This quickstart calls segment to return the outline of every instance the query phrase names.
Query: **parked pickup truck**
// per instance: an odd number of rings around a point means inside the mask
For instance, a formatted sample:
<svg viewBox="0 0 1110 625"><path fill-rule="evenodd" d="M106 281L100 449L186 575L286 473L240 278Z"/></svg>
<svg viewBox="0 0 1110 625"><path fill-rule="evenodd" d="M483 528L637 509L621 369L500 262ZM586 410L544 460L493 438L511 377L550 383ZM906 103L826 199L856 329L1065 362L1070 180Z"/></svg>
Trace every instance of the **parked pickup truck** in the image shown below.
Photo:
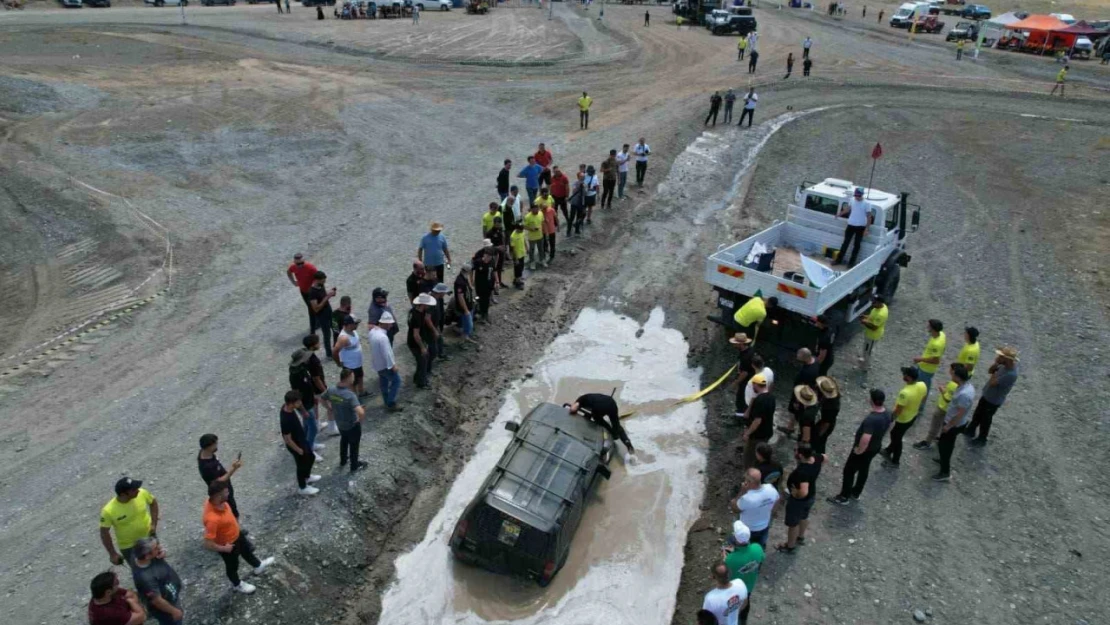
<svg viewBox="0 0 1110 625"><path fill-rule="evenodd" d="M938 34L943 30L945 23L939 20L933 15L927 15L916 20L913 26L914 31L918 33Z"/></svg>
<svg viewBox="0 0 1110 625"><path fill-rule="evenodd" d="M793 203L787 206L785 220L776 220L771 226L740 242L721 246L706 259L705 280L717 291L719 315L709 318L731 330L737 329L733 317L736 310L757 293L778 298L778 306L770 310L759 331L759 339L790 349L814 344L817 332L814 322L817 315L825 315L835 333L868 310L873 295L881 294L891 302L898 288L901 271L912 259L905 249L905 237L910 230L916 230L920 220L920 207L914 207L911 223L907 223L908 193L897 195L875 189L864 190L864 198L872 211L873 221L863 240L855 267L832 266L832 260L843 239L847 219L836 216L842 206L846 207L857 185L849 181L830 178L816 184L804 182L797 189Z"/></svg>
<svg viewBox="0 0 1110 625"><path fill-rule="evenodd" d="M971 40L976 40L978 37L979 27L977 22L960 21L950 30L946 36L946 41Z"/></svg>

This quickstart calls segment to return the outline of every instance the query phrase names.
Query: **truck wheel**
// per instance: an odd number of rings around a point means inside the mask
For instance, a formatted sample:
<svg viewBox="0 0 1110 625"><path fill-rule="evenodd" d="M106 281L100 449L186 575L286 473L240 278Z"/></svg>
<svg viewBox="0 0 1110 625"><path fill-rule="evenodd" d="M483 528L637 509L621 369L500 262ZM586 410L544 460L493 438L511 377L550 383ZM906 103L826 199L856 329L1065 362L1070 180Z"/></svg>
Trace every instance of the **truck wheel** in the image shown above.
<svg viewBox="0 0 1110 625"><path fill-rule="evenodd" d="M888 304L892 302L894 298L900 283L900 267L896 265L892 268L884 286L883 295Z"/></svg>

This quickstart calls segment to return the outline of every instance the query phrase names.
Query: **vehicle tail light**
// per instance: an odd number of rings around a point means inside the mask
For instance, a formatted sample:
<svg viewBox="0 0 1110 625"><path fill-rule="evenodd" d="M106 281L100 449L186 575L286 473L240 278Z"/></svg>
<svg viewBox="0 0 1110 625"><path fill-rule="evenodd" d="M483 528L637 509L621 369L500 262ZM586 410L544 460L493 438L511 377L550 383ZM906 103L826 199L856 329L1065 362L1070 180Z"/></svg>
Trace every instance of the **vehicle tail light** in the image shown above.
<svg viewBox="0 0 1110 625"><path fill-rule="evenodd" d="M555 561L547 561L544 566L541 579L544 581L549 581L554 574L556 565Z"/></svg>
<svg viewBox="0 0 1110 625"><path fill-rule="evenodd" d="M469 524L467 519L462 519L457 524L452 537L452 543L462 541L465 537L468 530L468 526Z"/></svg>

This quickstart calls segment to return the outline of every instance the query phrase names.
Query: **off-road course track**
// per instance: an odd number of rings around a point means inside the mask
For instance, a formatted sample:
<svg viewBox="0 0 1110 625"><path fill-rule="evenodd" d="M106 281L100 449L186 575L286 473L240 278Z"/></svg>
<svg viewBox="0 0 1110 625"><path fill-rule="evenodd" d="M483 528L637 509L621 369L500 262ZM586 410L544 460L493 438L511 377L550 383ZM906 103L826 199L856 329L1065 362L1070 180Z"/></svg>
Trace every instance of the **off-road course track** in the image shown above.
<svg viewBox="0 0 1110 625"><path fill-rule="evenodd" d="M1047 96L1059 66L1046 58L989 50L957 64L953 44L856 19L760 6L758 71L736 60L736 39L674 24L669 7L608 5L602 20L593 7L498 8L486 17L427 10L419 20L340 21L298 5L282 16L269 4L186 8L122 4L108 9L0 11L0 584L0 621L17 625L84 623L90 578L111 566L96 534L98 514L122 474L142 479L161 504L160 536L184 584L187 623L436 625L485 619L553 623L692 623L731 517L727 503L741 485L740 431L720 415L733 411L731 388L669 413L659 402L711 384L736 360L720 327L708 321L717 297L702 279L705 256L782 218L798 183L832 177L866 183L875 142L883 145L873 187L908 194L923 214L869 377L851 369L861 336L843 335L833 371L846 396L805 545L791 556L770 550L752 600L751 624L905 623L920 609L935 623L1091 625L1110 622L1104 582L1110 575L1108 326L1110 214L1110 66L1073 61L1065 98ZM452 360L435 368L431 391L416 391L403 335L396 343L406 412L389 415L370 397L361 449L370 469L353 479L337 466L338 439L326 438L319 496L300 498L277 425L289 360L307 329L303 304L284 274L294 252L304 252L364 317L371 289L383 285L402 316L406 278L420 237L432 220L444 222L457 269L481 244L480 222L504 158L519 168L542 140L568 172L642 136L653 149L645 185L600 212L581 238L560 241L553 267L531 274L523 291L503 290L476 348L449 337ZM618 387L645 410L626 424L643 455L600 493L558 588L527 592L461 567L394 563L458 513L450 491L495 419L540 400L568 401L579 387ZM1021 375L982 450L957 442L952 483L934 484L932 455L907 448L898 470L874 464L862 500L845 509L830 505L856 425L866 412L865 383L896 393L900 370L924 347L928 318L944 320L950 340L943 367L955 356L965 324L981 329L984 368L999 345L1019 348ZM224 464L243 452L235 493L260 555L278 556L252 597L232 593L218 558L200 546L204 485L196 470L197 439L217 432ZM702 126L712 91L752 86L760 97L753 127ZM424 584L429 608L390 620L382 597ZM795 370L790 356L769 350L783 407ZM568 353L576 345L576 386L547 378ZM608 590L574 594L593 567L606 567ZM584 90L594 98L589 131L579 131L575 101ZM813 76L801 76L801 40L813 36ZM786 53L799 57L793 75L784 80ZM588 617L575 600L607 607ZM775 450L786 460L793 443L779 439ZM926 426L917 423L905 442L919 441ZM770 545L786 536L779 516ZM659 558L637 557L655 541Z"/></svg>

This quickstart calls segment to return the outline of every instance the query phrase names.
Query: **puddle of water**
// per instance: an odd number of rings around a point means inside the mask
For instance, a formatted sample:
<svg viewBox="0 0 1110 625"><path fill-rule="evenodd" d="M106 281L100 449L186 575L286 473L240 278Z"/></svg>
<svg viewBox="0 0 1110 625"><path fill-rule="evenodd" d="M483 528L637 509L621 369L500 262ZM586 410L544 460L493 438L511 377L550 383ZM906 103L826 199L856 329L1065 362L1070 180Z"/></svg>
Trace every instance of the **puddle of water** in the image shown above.
<svg viewBox="0 0 1110 625"><path fill-rule="evenodd" d="M534 368L535 376L513 390L449 491L443 507L430 524L423 540L396 561L397 581L383 594L382 625L403 625L505 623L577 625L670 623L681 572L687 531L697 515L704 488L705 440L701 433L706 412L701 402L676 406L673 401L697 391L701 372L686 368L688 345L679 331L663 328L663 311L654 309L637 339L638 323L609 311L584 310L567 333L557 338ZM501 455L512 435L503 429L505 421L518 420L537 402L565 403L586 392L614 392L623 412L636 411L623 422L638 452L635 456L620 455L611 462L612 478L600 484L575 535L567 563L547 588L456 563L446 543L459 516Z"/></svg>

